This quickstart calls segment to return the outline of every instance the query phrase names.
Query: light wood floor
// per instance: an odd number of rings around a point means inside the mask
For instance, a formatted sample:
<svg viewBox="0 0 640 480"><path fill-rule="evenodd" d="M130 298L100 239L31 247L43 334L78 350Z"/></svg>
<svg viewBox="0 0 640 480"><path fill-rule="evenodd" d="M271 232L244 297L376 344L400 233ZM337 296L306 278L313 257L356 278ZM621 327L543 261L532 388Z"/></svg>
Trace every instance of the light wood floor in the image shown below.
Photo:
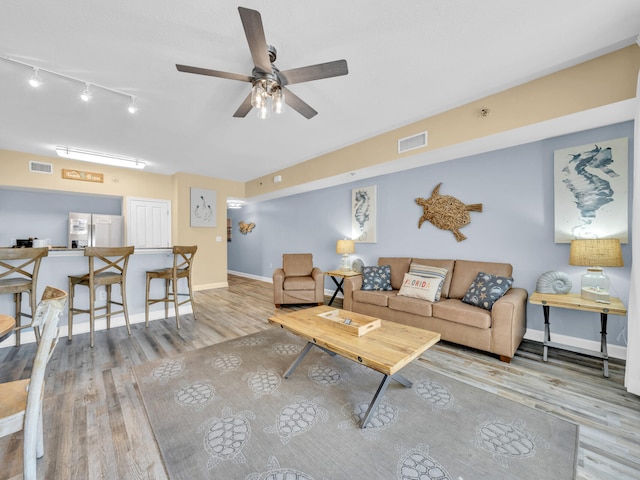
<svg viewBox="0 0 640 480"><path fill-rule="evenodd" d="M49 364L45 402L45 457L38 462L38 479L167 479L130 366L154 359L171 356L269 328L266 318L274 312L271 284L230 275L228 288L196 293L197 322L190 315L182 317L182 328L177 332L173 319L153 321L147 330L142 323L133 326L130 338L123 327L96 333L95 349L89 347L88 334L75 336L72 342L61 339ZM640 398L627 393L623 386L624 364L614 361L610 366L610 379L602 378L600 361L575 354L551 350L548 363L541 362L542 346L536 343L525 341L510 364L503 363L488 354L441 342L426 353L422 361L436 371L520 403L557 415L580 425L580 442L577 478L599 480L640 479ZM0 382L28 377L36 345L30 344L0 349ZM0 438L0 479L22 479L22 434Z"/></svg>

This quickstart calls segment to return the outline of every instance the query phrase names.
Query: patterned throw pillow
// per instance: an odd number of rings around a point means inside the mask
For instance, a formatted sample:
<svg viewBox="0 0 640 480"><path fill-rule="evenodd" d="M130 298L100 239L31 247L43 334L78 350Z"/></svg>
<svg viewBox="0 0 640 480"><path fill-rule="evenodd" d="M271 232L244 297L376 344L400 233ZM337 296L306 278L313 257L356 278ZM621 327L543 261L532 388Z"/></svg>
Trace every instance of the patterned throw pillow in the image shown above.
<svg viewBox="0 0 640 480"><path fill-rule="evenodd" d="M362 281L363 279L361 290L368 290L370 291L381 290L392 291L391 280L391 270L389 265L383 265L381 266L365 266L362 270Z"/></svg>
<svg viewBox="0 0 640 480"><path fill-rule="evenodd" d="M502 277L489 274L483 272L479 272L463 298L462 302L483 308L490 311L496 301L502 297L509 289L513 282L513 278Z"/></svg>
<svg viewBox="0 0 640 480"><path fill-rule="evenodd" d="M441 291L443 279L419 276L405 273L403 283L398 293L398 296L404 296L422 299L434 302L437 294Z"/></svg>
<svg viewBox="0 0 640 480"><path fill-rule="evenodd" d="M440 279L439 287L436 293L435 300L436 302L440 300L441 292L444 281L448 271L447 269L443 268L420 264L412 262L410 266L409 274L423 277Z"/></svg>

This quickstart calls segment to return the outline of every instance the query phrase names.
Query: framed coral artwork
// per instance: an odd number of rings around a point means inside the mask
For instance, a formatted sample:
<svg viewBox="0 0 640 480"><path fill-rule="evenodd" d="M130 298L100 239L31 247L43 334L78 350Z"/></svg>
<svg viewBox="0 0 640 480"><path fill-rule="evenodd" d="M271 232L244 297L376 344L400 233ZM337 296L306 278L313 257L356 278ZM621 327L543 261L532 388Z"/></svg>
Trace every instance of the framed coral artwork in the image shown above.
<svg viewBox="0 0 640 480"><path fill-rule="evenodd" d="M352 238L355 242L366 243L376 243L376 214L376 186L360 187L352 189Z"/></svg>
<svg viewBox="0 0 640 480"><path fill-rule="evenodd" d="M554 187L555 243L570 243L572 239L589 238L618 238L621 243L628 243L628 137L620 138L562 149L554 151Z"/></svg>

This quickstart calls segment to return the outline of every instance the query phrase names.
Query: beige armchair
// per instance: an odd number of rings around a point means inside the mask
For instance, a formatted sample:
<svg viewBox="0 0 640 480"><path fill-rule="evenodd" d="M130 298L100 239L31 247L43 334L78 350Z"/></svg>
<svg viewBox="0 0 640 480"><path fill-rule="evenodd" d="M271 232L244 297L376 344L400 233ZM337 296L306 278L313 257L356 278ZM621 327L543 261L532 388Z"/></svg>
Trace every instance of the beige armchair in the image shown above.
<svg viewBox="0 0 640 480"><path fill-rule="evenodd" d="M273 272L274 303L276 308L280 308L282 304L302 304L313 303L321 306L324 302L324 276L322 271L318 268L313 266L313 259L312 254L283 254L283 264L282 268L278 268Z"/></svg>

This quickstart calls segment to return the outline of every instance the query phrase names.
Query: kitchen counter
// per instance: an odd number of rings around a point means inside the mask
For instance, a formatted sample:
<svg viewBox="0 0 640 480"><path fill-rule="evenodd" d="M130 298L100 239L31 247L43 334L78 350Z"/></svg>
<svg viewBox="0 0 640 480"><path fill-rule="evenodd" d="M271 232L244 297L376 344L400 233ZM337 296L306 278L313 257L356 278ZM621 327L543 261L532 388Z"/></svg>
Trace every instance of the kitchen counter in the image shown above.
<svg viewBox="0 0 640 480"><path fill-rule="evenodd" d="M146 270L171 267L173 263L172 247L165 248L136 248L129 261L126 281L128 310L131 324L144 322L145 317ZM45 287L50 285L68 292L68 276L88 273L88 261L82 248L71 249L64 248L51 248L48 256L42 259L37 284L37 298L40 299ZM88 342L88 335L80 335L89 331L89 318L88 314L74 316L74 333L73 342ZM15 316L15 303L12 295L0 295L0 314ZM74 304L80 308L89 307L89 288L76 286ZM150 320L164 318L164 305L160 303L150 306ZM164 293L164 286L162 282L152 282L151 297L160 298ZM60 325L60 338L67 336L67 307L59 323ZM22 330L21 341L25 343L36 340L32 329ZM96 306L104 305L103 299L106 294L104 287L99 287L96 291ZM121 315L112 317L111 328L125 325L124 317ZM16 343L12 334L0 343L0 348L12 346ZM106 329L106 319L98 319L96 323L96 331ZM23 295L22 309L28 311L28 295ZM191 313L191 306L188 304L181 307L180 312L186 314ZM186 290L186 278L179 285L180 291ZM119 299L119 288L115 287L113 291L114 298ZM173 316L173 307L169 306L169 317Z"/></svg>

